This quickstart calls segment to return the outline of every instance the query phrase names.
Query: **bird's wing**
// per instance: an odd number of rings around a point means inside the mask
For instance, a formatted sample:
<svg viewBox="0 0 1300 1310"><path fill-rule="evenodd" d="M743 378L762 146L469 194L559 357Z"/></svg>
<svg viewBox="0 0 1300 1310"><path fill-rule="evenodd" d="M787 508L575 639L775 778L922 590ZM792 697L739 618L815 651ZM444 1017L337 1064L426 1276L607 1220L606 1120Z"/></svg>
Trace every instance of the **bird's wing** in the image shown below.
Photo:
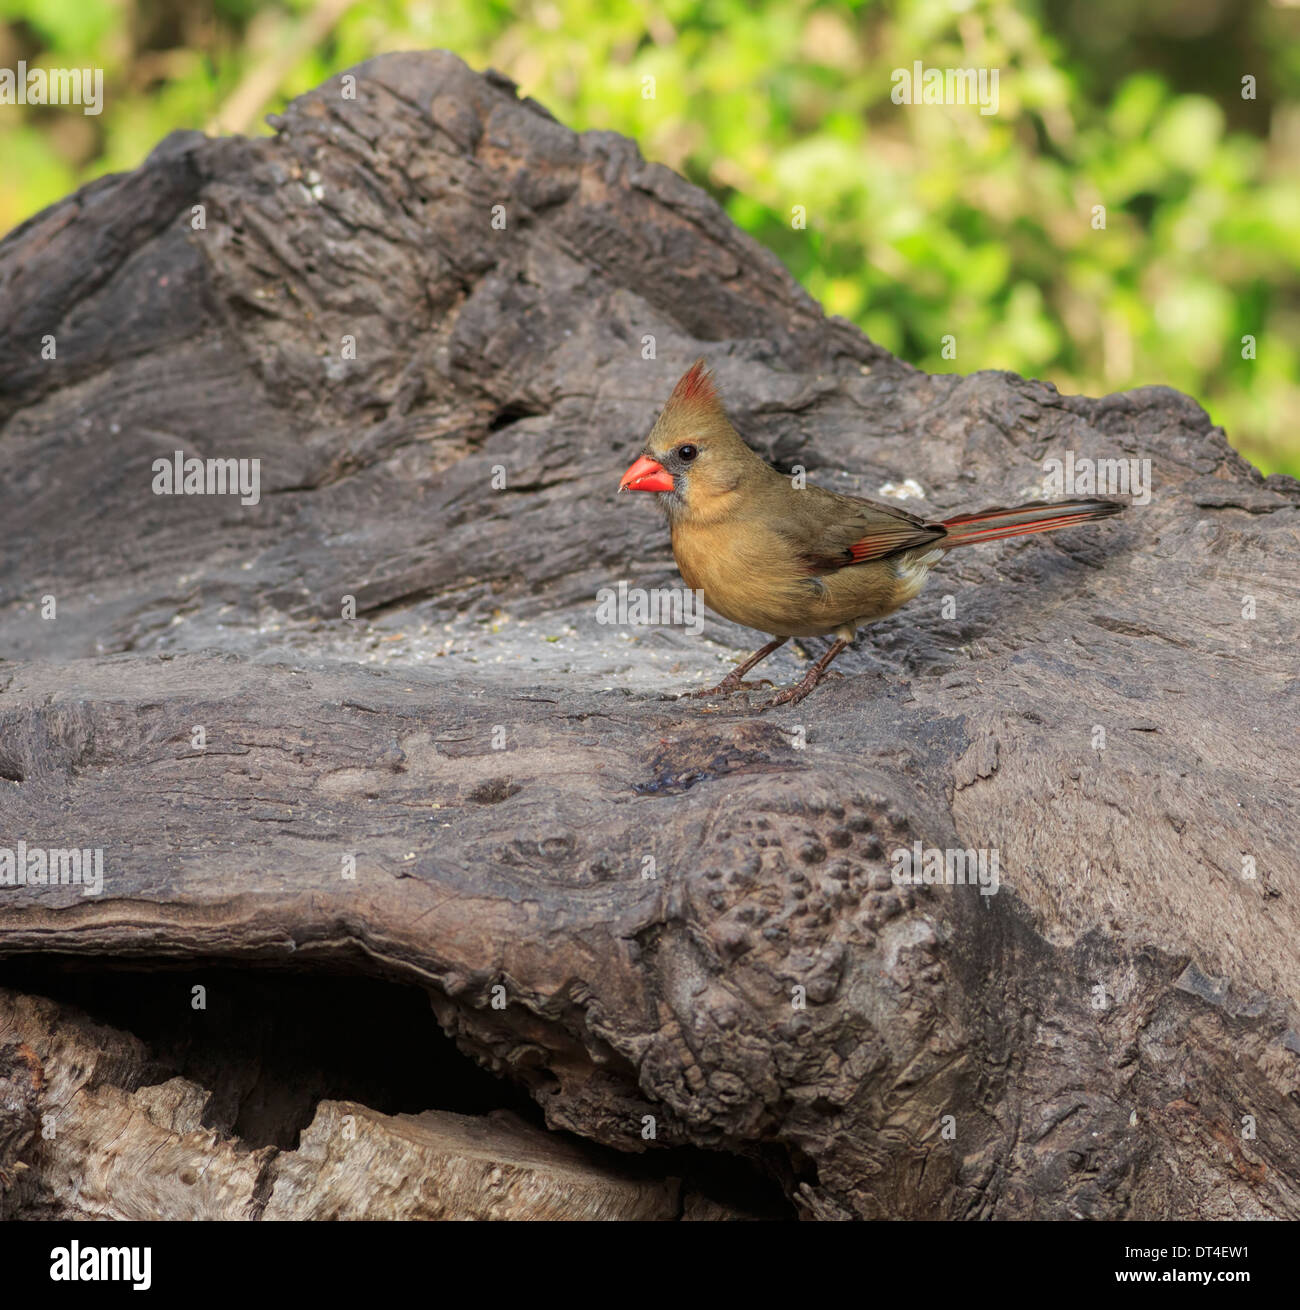
<svg viewBox="0 0 1300 1310"><path fill-rule="evenodd" d="M810 574L823 574L892 555L944 538L944 527L899 509L809 486L799 493L781 526Z"/></svg>

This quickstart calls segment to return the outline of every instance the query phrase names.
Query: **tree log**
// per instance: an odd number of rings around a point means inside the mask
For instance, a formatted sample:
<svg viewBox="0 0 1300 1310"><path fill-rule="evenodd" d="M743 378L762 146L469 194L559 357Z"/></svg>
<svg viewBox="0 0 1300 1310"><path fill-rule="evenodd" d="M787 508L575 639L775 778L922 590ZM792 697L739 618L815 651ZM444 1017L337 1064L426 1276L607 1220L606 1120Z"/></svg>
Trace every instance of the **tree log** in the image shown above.
<svg viewBox="0 0 1300 1310"><path fill-rule="evenodd" d="M69 1219L505 1219L661 1220L747 1217L731 1205L687 1188L676 1177L646 1177L621 1169L602 1152L547 1133L504 1111L471 1117L440 1111L390 1116L353 1103L322 1100L296 1151L248 1147L214 1122L211 1093L182 1077L160 1080L145 1047L132 1035L94 1024L73 1009L0 989L0 1134L25 1126L19 1149L0 1156L0 1215ZM14 1168L19 1153L32 1159ZM17 1090L17 1103L2 1093Z"/></svg>
<svg viewBox="0 0 1300 1310"><path fill-rule="evenodd" d="M376 59L294 101L268 139L168 137L136 172L96 181L0 242L3 560L0 635L0 846L101 848L104 887L0 885L0 959L12 970L34 955L113 964L323 967L420 984L462 1051L532 1094L551 1126L630 1154L691 1145L746 1158L769 1172L808 1218L1300 1217L1300 871L1295 830L1297 694L1294 611L1300 483L1245 465L1196 402L1159 385L1093 400L1004 373L926 376L821 310L711 199L609 132L572 133L498 75L476 76L446 53ZM988 545L947 560L918 601L871 629L809 701L772 712L663 698L718 677L754 637L728 623L619 630L596 621L600 587L674 585L666 532L651 507L613 494L677 374L703 353L740 431L770 459L836 489L881 498L911 478L919 511L939 515L1042 496L1045 460L1150 459L1154 493L1118 519L1067 533ZM101 1088L87 1134L124 1121L220 1163L220 1192L157 1195L175 1215L257 1209L259 1158L197 1128L198 1087ZM379 1151L432 1163L442 1127L324 1102L281 1182L306 1210L362 1188L363 1151L335 1152L337 1116L352 1112ZM259 459L261 497L153 494L155 459ZM998 886L897 884L895 852L996 853ZM630 1216L677 1204L660 1193L609 1186L591 1206ZM390 1213L438 1213L417 1178ZM493 1186L468 1166L471 1206L492 1207ZM788 679L801 657L787 647L770 664Z"/></svg>

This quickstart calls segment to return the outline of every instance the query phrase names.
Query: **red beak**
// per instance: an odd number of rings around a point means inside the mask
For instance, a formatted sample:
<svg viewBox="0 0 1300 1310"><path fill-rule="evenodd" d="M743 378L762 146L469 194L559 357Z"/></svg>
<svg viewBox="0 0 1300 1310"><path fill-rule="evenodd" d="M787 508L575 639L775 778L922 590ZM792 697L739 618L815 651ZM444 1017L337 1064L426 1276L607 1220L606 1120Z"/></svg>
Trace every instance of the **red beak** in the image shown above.
<svg viewBox="0 0 1300 1310"><path fill-rule="evenodd" d="M627 490L658 492L669 492L675 489L673 476L666 471L661 464L647 456L640 456L629 468L624 475L619 487L620 492Z"/></svg>

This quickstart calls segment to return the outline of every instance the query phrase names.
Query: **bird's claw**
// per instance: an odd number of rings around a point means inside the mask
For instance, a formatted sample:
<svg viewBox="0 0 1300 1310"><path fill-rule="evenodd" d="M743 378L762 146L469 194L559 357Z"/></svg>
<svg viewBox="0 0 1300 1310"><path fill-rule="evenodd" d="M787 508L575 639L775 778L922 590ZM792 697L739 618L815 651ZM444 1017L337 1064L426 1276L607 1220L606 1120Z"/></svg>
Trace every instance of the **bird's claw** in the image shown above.
<svg viewBox="0 0 1300 1310"><path fill-rule="evenodd" d="M781 692L772 699L757 708L763 712L786 704L796 704L805 698L814 689L812 685L806 687L802 684L798 684Z"/></svg>
<svg viewBox="0 0 1300 1310"><path fill-rule="evenodd" d="M683 699L694 699L715 696L729 696L740 690L750 691L758 689L765 685L770 687L775 685L771 680L766 678L755 681L738 680L731 682L725 677L722 682L713 687L683 694Z"/></svg>
<svg viewBox="0 0 1300 1310"><path fill-rule="evenodd" d="M764 711L788 704L797 704L809 695L829 674L823 670L818 676L805 678L800 682L784 689L771 700L756 708ZM843 675L834 673L838 677Z"/></svg>

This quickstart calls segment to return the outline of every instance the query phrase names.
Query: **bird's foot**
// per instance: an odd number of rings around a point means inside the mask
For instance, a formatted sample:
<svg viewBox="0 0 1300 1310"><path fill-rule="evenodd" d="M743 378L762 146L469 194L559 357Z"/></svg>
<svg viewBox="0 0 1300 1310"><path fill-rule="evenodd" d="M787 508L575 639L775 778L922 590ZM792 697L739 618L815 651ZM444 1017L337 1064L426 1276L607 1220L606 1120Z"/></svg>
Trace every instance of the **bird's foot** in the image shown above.
<svg viewBox="0 0 1300 1310"><path fill-rule="evenodd" d="M684 694L683 699L704 698L718 696L728 696L740 690L757 690L765 685L770 687L775 685L770 679L761 679L754 681L747 681L729 674L720 683L713 687Z"/></svg>
<svg viewBox="0 0 1300 1310"><path fill-rule="evenodd" d="M797 704L810 694L828 676L842 677L838 672L830 673L823 669L814 668L802 681L781 691L770 701L759 707L763 711L787 704Z"/></svg>

